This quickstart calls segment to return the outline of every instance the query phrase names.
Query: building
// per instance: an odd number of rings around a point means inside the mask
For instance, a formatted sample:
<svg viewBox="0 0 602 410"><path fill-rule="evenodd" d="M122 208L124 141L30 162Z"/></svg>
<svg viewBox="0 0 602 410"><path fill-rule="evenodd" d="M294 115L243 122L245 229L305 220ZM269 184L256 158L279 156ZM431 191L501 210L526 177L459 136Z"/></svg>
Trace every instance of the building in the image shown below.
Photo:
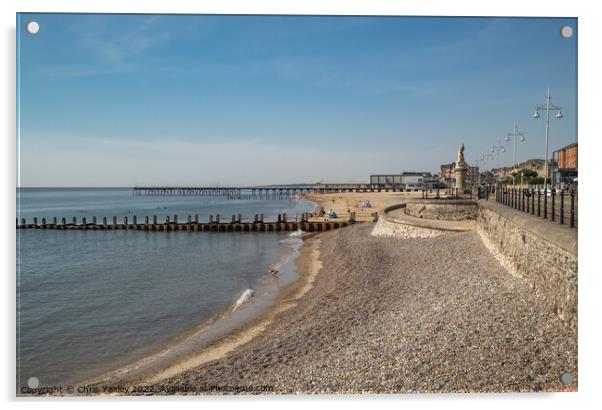
<svg viewBox="0 0 602 410"><path fill-rule="evenodd" d="M376 174L370 176L370 187L377 189L381 188L390 189L416 190L425 189L435 189L440 188L439 180L433 177L430 172L403 172L400 174Z"/></svg>
<svg viewBox="0 0 602 410"><path fill-rule="evenodd" d="M553 152L553 163L554 163L552 179L553 183L561 185L568 184L572 184L577 181L578 173L578 143L573 143Z"/></svg>
<svg viewBox="0 0 602 410"><path fill-rule="evenodd" d="M517 164L515 169L518 171L523 170L528 170L536 172L537 176L543 177L545 173L545 160L541 159L530 159L521 163ZM512 166L508 166L506 167L495 168L492 170L496 179L497 180L503 180L507 178L511 178L513 170ZM548 178L551 174L555 161L551 159L550 164L548 171Z"/></svg>
<svg viewBox="0 0 602 410"><path fill-rule="evenodd" d="M538 176L543 177L545 173L545 160L541 159L530 159L526 161L517 165L518 170L519 169L527 169L536 172Z"/></svg>
<svg viewBox="0 0 602 410"><path fill-rule="evenodd" d="M403 188L401 174L380 174L376 175L370 175L370 186L373 188L383 188L390 189L390 188L402 190Z"/></svg>
<svg viewBox="0 0 602 410"><path fill-rule="evenodd" d="M426 180L430 180L432 177L431 173L425 172L403 172L401 176L403 185L405 190L410 190L431 189L425 185Z"/></svg>

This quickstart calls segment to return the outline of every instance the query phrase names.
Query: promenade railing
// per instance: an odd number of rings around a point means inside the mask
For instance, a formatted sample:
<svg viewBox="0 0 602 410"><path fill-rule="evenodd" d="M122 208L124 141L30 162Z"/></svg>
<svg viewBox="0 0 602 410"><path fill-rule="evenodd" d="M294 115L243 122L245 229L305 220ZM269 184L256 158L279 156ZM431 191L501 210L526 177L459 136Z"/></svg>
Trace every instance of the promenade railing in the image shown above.
<svg viewBox="0 0 602 410"><path fill-rule="evenodd" d="M457 188L443 188L439 189L421 189L423 199L473 199L473 191L469 190L462 191Z"/></svg>
<svg viewBox="0 0 602 410"><path fill-rule="evenodd" d="M523 188L497 186L495 196L496 202L507 206L513 209L533 215L561 225L567 225L571 228L577 228L577 193L573 190L559 190L552 188L547 190L543 189Z"/></svg>

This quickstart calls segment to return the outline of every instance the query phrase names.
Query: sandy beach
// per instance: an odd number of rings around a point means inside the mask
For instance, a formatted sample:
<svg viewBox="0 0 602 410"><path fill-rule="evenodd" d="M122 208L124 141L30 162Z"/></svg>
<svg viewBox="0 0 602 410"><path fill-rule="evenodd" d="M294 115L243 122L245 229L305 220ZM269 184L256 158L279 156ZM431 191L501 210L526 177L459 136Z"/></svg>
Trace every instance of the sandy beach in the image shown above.
<svg viewBox="0 0 602 410"><path fill-rule="evenodd" d="M302 196L303 199L315 201L319 205L316 209L316 214L321 207L327 212L332 209L336 212L337 217L331 220L348 220L350 212L356 212L356 221L373 221L373 214L381 209L391 205L403 202L406 198L422 196L420 192L349 192L347 193L331 193L325 194L309 193ZM371 206L370 208L363 208L359 205L367 200ZM325 218L314 217L315 220L320 220Z"/></svg>
<svg viewBox="0 0 602 410"><path fill-rule="evenodd" d="M452 233L435 238L413 239L378 238L370 235L373 224L366 223L307 237L295 262L301 278L281 292L276 303L256 319L208 347L141 379L130 381L145 388L128 394L158 394L371 393L545 391L575 390L577 383L563 387L558 376L567 370L577 377L577 338L550 313L522 279L511 276L486 249L476 232ZM399 199L389 194L371 202L381 207ZM335 207L346 203L335 198Z"/></svg>

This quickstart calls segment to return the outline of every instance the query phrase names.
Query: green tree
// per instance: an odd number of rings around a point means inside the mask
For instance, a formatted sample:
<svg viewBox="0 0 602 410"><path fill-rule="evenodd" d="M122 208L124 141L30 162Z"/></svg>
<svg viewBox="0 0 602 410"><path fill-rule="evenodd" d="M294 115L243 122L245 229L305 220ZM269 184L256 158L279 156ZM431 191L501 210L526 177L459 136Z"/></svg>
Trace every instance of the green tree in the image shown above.
<svg viewBox="0 0 602 410"><path fill-rule="evenodd" d="M515 171L515 175L516 177L520 177L522 172L522 177L527 179L530 178L537 177L537 172L529 169L519 169Z"/></svg>

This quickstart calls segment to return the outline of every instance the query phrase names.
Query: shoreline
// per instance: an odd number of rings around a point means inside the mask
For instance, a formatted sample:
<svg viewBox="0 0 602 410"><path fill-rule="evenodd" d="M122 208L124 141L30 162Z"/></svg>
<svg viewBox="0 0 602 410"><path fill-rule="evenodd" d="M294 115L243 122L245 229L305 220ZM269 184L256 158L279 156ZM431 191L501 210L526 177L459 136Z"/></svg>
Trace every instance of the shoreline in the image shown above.
<svg viewBox="0 0 602 410"><path fill-rule="evenodd" d="M209 329L222 320L227 320L236 302L235 300L226 310L203 322L188 332L177 336L156 352L135 361L127 365L91 379L87 384L98 385L131 383L153 384L213 361L221 359L254 339L265 330L268 325L273 322L277 315L295 306L298 300L311 290L318 273L322 268L319 249L321 241L321 233L305 233L301 238L303 242L298 249L299 255L292 255L292 261L297 277L294 281L278 289L275 299L255 316L241 321L235 328L225 331L204 346L194 349L187 353L179 355L159 366L152 364L157 360L161 361L163 357L169 354L174 347L200 337ZM374 206L366 211L371 214L393 203L397 203L412 193L339 193L303 195L298 200L314 202L314 214L321 208L327 209L331 207L341 215L351 200L356 203L361 200L369 199ZM142 371L144 376L126 376L150 365L151 369ZM371 221L372 217L368 216L364 220Z"/></svg>
<svg viewBox="0 0 602 410"><path fill-rule="evenodd" d="M238 296L230 301L228 305L198 322L191 327L171 336L159 343L152 343L152 347L144 354L130 358L126 357L113 360L106 368L99 372L88 372L81 377L63 381L62 385L89 386L100 386L108 384L114 384L140 380L139 374L146 374L149 368L166 367L173 361L178 362L184 357L214 345L222 339L244 327L276 303L282 290L299 279L300 275L295 266L295 259L300 255L303 244L302 237L289 234L277 239L283 249L271 263L258 284L253 285L254 296L237 308L236 304L245 290ZM315 201L302 198L296 201L309 203L315 210L318 205ZM298 240L300 244L290 243ZM208 330L212 335L205 335Z"/></svg>
<svg viewBox="0 0 602 410"><path fill-rule="evenodd" d="M229 328L227 323L235 312L236 299L223 311L204 321L189 331L175 336L155 352L120 367L74 384L81 386L89 386L98 389L91 394L110 395L121 393L103 393L102 388L121 385L151 384L214 360L221 358L252 340L266 328L278 314L295 306L298 300L310 290L321 265L319 261L319 233L306 233L300 239L302 243L284 256L287 260L283 265L291 264L292 270L289 274L296 274L296 278L276 289L275 294L260 293L261 286L257 288L258 293L249 301L236 310L242 317L233 321L234 325ZM219 334L205 345L194 347L196 340L205 338L207 332L213 330ZM252 302L258 302L250 311L245 312ZM267 275L264 281L269 281L273 278ZM271 289L266 292L275 291Z"/></svg>
<svg viewBox="0 0 602 410"><path fill-rule="evenodd" d="M321 238L315 234L305 239L300 254L295 260L300 277L294 282L282 288L280 294L274 304L262 312L259 317L252 320L239 329L225 336L214 344L182 361L174 364L160 371L144 381L145 384L154 384L183 372L200 366L204 364L224 357L252 340L266 329L275 319L277 315L296 306L298 300L304 296L312 288L317 275L322 268L322 263L319 259Z"/></svg>

